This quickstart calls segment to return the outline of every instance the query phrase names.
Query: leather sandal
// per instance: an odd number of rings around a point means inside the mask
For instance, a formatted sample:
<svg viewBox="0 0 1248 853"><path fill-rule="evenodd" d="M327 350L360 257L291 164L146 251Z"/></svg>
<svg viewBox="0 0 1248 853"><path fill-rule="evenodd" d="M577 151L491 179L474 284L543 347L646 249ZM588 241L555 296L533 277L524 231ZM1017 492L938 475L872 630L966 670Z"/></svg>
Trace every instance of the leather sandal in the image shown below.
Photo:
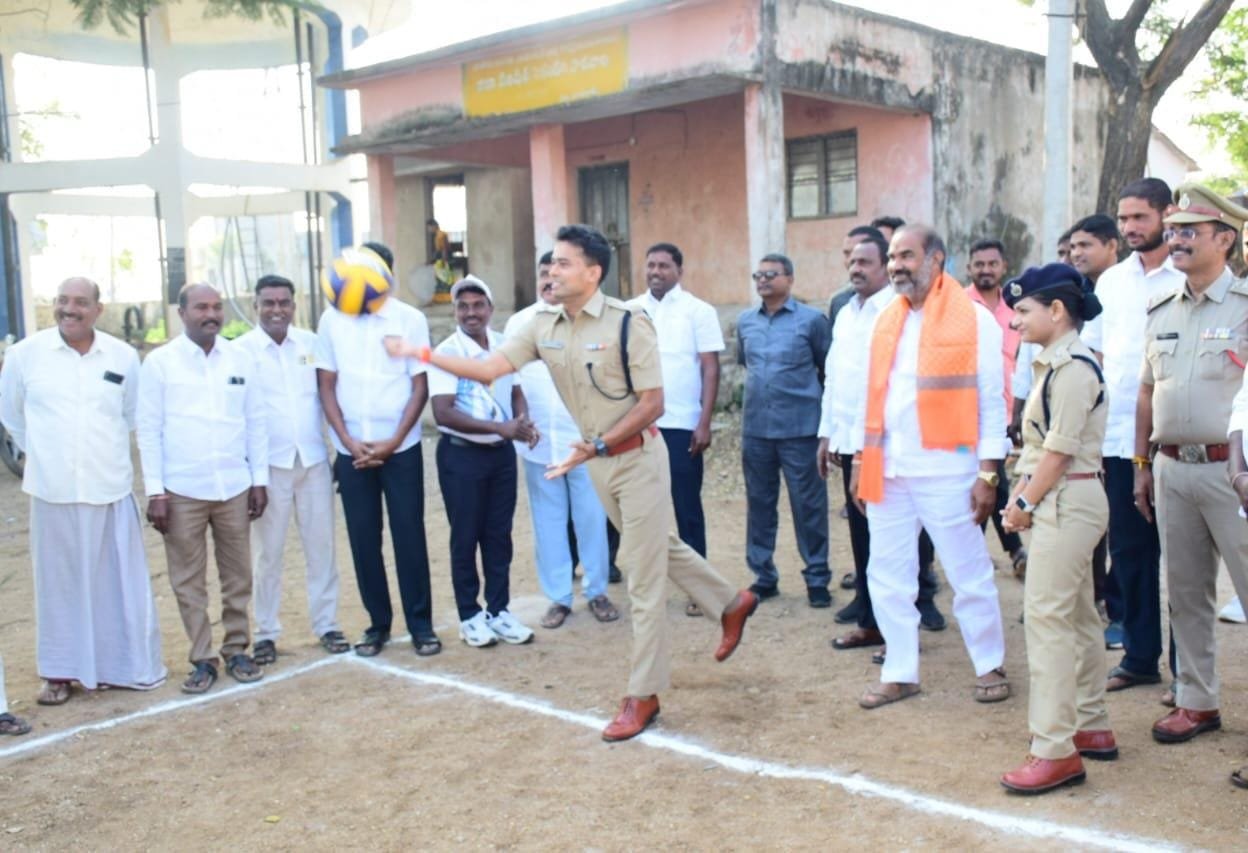
<svg viewBox="0 0 1248 853"><path fill-rule="evenodd" d="M264 676L263 672L256 664L252 657L244 653L240 653L229 656L226 660L226 670L228 674L240 683L251 683L261 680Z"/></svg>
<svg viewBox="0 0 1248 853"><path fill-rule="evenodd" d="M1106 686L1106 692L1115 692L1137 686L1157 684L1162 680L1160 675L1142 675L1134 673L1119 665L1109 671Z"/></svg>
<svg viewBox="0 0 1248 853"><path fill-rule="evenodd" d="M620 616L619 612L606 595L600 595L588 601L587 605L592 614L598 621L603 623L612 622L618 620Z"/></svg>
<svg viewBox="0 0 1248 853"><path fill-rule="evenodd" d="M438 654L442 651L443 647L439 638L435 635L430 635L413 638L412 642L415 653L419 656L424 657L430 657Z"/></svg>
<svg viewBox="0 0 1248 853"><path fill-rule="evenodd" d="M859 700L859 704L863 709L872 710L910 698L920 693L921 689L919 684L894 683L888 684L882 683L867 689ZM895 691L888 688L896 688Z"/></svg>
<svg viewBox="0 0 1248 853"><path fill-rule="evenodd" d="M541 619L539 624L544 628L549 629L556 629L562 626L568 616L572 613L571 608L559 603L553 603Z"/></svg>
<svg viewBox="0 0 1248 853"><path fill-rule="evenodd" d="M71 698L72 687L70 681L62 681L46 680L36 699L37 704L47 706L56 706L64 704Z"/></svg>
<svg viewBox="0 0 1248 853"><path fill-rule="evenodd" d="M999 667L984 675L995 675L999 677L991 682L983 683L977 681L974 687L974 698L977 703L991 703L1003 701L1011 696L1010 683L1003 668Z"/></svg>
<svg viewBox="0 0 1248 853"><path fill-rule="evenodd" d="M1248 765L1233 772L1230 776L1231 783L1236 786L1243 789L1248 789Z"/></svg>
<svg viewBox="0 0 1248 853"><path fill-rule="evenodd" d="M270 665L275 663L278 655L276 646L274 640L262 640L254 643L252 660L255 664L263 666Z"/></svg>
<svg viewBox="0 0 1248 853"><path fill-rule="evenodd" d="M320 636L319 642L323 649L330 654L341 654L351 650L351 645L346 639L344 633L338 630L331 630Z"/></svg>
<svg viewBox="0 0 1248 853"><path fill-rule="evenodd" d="M31 725L23 719L6 712L0 715L0 735L5 735L18 736L26 734L31 731Z"/></svg>
<svg viewBox="0 0 1248 853"><path fill-rule="evenodd" d="M218 673L215 663L211 661L198 661L194 663L194 668L187 679L181 686L182 693L193 694L201 694L207 692L215 683L218 677Z"/></svg>
<svg viewBox="0 0 1248 853"><path fill-rule="evenodd" d="M359 656L366 657L372 657L378 655L389 640L390 636L389 631L381 631L369 628L363 636L360 642L354 646L355 653Z"/></svg>

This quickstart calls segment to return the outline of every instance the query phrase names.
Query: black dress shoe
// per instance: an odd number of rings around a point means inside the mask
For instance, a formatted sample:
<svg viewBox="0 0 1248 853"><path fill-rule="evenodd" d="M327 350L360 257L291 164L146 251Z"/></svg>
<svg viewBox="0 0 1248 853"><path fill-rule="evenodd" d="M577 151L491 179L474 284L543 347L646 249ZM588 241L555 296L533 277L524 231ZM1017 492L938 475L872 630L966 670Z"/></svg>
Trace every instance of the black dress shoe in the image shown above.
<svg viewBox="0 0 1248 853"><path fill-rule="evenodd" d="M848 572L843 575L840 582L841 589L852 590L855 588L856 580L856 572Z"/></svg>
<svg viewBox="0 0 1248 853"><path fill-rule="evenodd" d="M920 627L924 630L936 632L945 630L947 626L947 621L937 608L933 602L919 607L920 613Z"/></svg>
<svg viewBox="0 0 1248 853"><path fill-rule="evenodd" d="M779 593L777 585L767 586L757 583L750 585L749 590L757 596L760 601L776 597Z"/></svg>
<svg viewBox="0 0 1248 853"><path fill-rule="evenodd" d="M856 624L858 620L861 610L861 603L859 599L855 598L849 604L837 611L834 617L834 621L838 624Z"/></svg>
<svg viewBox="0 0 1248 853"><path fill-rule="evenodd" d="M609 583L614 584L622 582L622 574L619 568L614 564L609 565Z"/></svg>
<svg viewBox="0 0 1248 853"><path fill-rule="evenodd" d="M827 587L808 587L807 591L808 601L809 605L813 608L819 609L831 607L832 602L832 596Z"/></svg>

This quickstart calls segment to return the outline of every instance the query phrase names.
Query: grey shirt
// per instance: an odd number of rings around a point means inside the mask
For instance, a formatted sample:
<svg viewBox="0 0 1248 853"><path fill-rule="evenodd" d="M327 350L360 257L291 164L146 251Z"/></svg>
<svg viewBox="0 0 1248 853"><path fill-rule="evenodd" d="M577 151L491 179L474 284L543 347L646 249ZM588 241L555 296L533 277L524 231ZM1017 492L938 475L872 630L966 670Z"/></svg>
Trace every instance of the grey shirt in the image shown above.
<svg viewBox="0 0 1248 853"><path fill-rule="evenodd" d="M762 304L742 313L737 322L738 362L746 367L742 433L750 437L777 439L815 436L819 427L822 373L831 335L827 319L822 312L802 304L790 297L773 315L767 315Z"/></svg>

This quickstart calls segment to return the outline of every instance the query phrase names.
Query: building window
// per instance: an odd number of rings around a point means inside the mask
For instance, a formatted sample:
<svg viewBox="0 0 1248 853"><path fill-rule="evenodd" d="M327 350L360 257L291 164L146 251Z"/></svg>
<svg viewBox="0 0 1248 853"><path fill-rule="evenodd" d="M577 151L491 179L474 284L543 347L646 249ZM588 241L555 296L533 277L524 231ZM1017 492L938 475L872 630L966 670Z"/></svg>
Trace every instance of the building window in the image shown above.
<svg viewBox="0 0 1248 853"><path fill-rule="evenodd" d="M857 135L855 130L791 140L786 141L787 171L788 214L790 219L849 216L857 213Z"/></svg>

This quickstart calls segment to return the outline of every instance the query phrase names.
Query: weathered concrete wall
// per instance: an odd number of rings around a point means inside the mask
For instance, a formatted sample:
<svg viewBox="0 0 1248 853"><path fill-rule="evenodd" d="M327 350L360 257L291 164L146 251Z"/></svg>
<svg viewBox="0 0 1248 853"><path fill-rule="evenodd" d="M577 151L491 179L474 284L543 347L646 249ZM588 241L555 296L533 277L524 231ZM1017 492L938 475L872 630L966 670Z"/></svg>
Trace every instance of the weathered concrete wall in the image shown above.
<svg viewBox="0 0 1248 853"><path fill-rule="evenodd" d="M531 295L534 276L534 261L532 257L532 209L525 202L530 196L530 180L528 171L521 169L473 169L465 172L468 234L468 253L471 272L489 285L494 296L496 310L511 310L516 306L517 290Z"/></svg>
<svg viewBox="0 0 1248 853"><path fill-rule="evenodd" d="M743 136L743 101L741 96L729 96L687 104L680 107L567 126L566 137L569 184L575 197L578 168L617 162L629 163L631 283L621 283L621 292L637 294L644 290L644 254L647 247L661 241L676 243L685 255L685 285L701 298L716 302L741 302L749 298L749 291ZM579 217L579 204L574 199L573 207Z"/></svg>

